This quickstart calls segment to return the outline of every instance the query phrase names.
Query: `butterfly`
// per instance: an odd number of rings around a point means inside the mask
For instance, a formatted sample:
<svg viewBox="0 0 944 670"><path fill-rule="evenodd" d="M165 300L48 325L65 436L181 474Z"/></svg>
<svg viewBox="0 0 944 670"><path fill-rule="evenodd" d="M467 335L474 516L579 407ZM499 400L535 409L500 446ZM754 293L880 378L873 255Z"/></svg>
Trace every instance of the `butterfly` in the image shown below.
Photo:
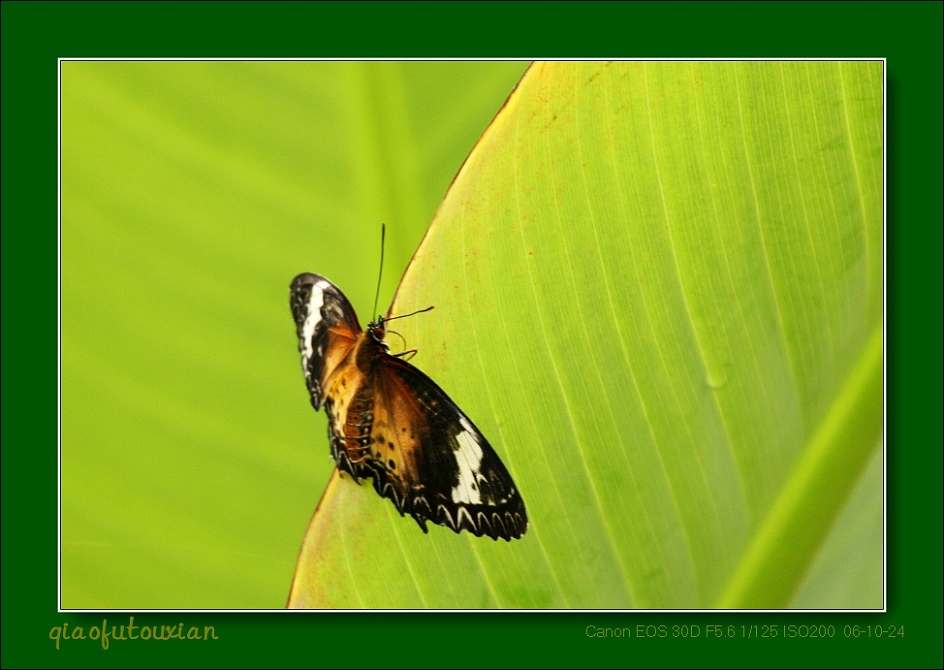
<svg viewBox="0 0 944 670"><path fill-rule="evenodd" d="M358 480L372 479L375 492L391 500L401 516L410 515L425 533L427 521L459 531L508 540L521 537L529 527L524 502L507 469L481 432L435 382L397 354L391 354L385 341L385 322L398 317L380 316L363 330L350 302L337 286L319 274L299 274L290 286L290 306L296 325L302 365L313 408L317 410L323 405L328 416L328 434L332 455L339 469Z"/></svg>

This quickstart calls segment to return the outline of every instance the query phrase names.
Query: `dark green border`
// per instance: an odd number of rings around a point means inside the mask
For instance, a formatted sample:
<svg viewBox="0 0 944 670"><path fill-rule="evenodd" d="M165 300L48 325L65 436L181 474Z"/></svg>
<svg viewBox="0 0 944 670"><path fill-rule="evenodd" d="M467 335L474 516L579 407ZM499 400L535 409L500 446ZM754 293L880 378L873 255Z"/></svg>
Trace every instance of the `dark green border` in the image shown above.
<svg viewBox="0 0 944 670"><path fill-rule="evenodd" d="M2 3L2 478L2 667L211 667L379 666L394 667L619 667L941 667L942 593L942 354L942 3L231 3ZM91 642L69 644L57 652L48 635L53 625L94 626L103 616L56 613L56 111L57 57L360 57L886 57L888 116L887 318L888 440L888 614L748 615L484 614L152 614L135 616L136 624L215 625L219 642L118 643L106 651ZM802 624L837 625L836 639L762 639L749 641L708 638L707 625ZM666 625L668 637L592 640L584 632L587 625L608 626ZM844 624L905 626L905 636L897 639L842 638ZM672 625L701 624L700 639L672 640ZM128 615L110 614L109 623L126 622Z"/></svg>

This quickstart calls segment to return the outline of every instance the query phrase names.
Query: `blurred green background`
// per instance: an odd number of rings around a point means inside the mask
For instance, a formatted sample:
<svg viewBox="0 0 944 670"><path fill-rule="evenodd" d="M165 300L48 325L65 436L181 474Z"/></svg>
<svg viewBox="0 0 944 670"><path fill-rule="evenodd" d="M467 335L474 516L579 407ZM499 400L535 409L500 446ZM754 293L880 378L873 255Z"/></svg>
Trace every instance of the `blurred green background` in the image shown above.
<svg viewBox="0 0 944 670"><path fill-rule="evenodd" d="M319 271L342 287L365 322L374 297L381 222L388 225L385 271L378 310L385 311L405 267L459 166L528 66L522 62L62 62L61 67L61 607L68 608L278 608L284 606L303 533L333 467L325 441L324 414L311 411L298 362L297 345L287 303L289 281L300 271Z"/></svg>

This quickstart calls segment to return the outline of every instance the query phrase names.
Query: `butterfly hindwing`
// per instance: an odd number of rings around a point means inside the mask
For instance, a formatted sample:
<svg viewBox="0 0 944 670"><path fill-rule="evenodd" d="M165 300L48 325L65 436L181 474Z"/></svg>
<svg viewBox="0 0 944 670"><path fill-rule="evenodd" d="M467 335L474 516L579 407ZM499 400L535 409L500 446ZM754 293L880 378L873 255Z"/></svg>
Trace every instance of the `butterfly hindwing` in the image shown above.
<svg viewBox="0 0 944 670"><path fill-rule="evenodd" d="M383 319L362 331L352 306L340 290L324 277L308 273L296 277L291 286L291 304L297 327L302 363L313 407L325 406L331 452L340 469L358 480L370 478L377 493L391 500L402 516L409 513L426 533L426 520L458 531L466 530L476 535L509 540L522 536L528 527L524 503L509 473L482 433L435 382L409 363L389 354L383 339Z"/></svg>

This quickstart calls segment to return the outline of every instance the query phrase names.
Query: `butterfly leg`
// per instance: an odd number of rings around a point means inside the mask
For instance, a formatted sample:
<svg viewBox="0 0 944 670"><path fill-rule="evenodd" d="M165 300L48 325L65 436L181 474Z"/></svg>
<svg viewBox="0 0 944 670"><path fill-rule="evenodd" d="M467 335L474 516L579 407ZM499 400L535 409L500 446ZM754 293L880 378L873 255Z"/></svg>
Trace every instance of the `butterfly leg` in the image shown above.
<svg viewBox="0 0 944 670"><path fill-rule="evenodd" d="M416 354L418 350L415 348L391 355L398 358L407 356L407 358L403 358L403 360L407 361L411 359Z"/></svg>

